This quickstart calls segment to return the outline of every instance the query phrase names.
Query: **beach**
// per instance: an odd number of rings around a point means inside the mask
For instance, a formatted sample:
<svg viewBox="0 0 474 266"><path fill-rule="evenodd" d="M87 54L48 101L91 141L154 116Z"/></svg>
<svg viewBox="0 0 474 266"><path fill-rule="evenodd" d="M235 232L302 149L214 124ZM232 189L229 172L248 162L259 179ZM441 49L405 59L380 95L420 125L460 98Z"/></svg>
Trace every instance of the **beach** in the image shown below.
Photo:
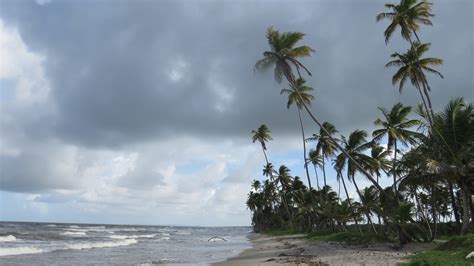
<svg viewBox="0 0 474 266"><path fill-rule="evenodd" d="M252 248L245 250L236 257L231 258L226 261L213 264L215 266L250 265L352 265L395 265L399 262L401 262L408 256L419 250L426 248L426 246L413 244L404 246L401 250L396 250L396 245L389 243L383 243L371 245L359 246L351 246L335 242L312 242L302 239L303 235L280 236L274 237L263 234L259 234L253 233L249 237L253 245Z"/></svg>

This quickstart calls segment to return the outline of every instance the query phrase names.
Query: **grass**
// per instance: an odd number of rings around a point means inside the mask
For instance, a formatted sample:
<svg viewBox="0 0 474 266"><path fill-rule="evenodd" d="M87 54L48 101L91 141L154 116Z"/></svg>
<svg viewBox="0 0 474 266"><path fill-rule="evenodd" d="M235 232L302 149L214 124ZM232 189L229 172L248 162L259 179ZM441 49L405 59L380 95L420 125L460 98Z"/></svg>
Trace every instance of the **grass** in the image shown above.
<svg viewBox="0 0 474 266"><path fill-rule="evenodd" d="M347 231L345 232L336 232L338 233L330 232L320 232L312 233L308 234L305 238L311 241L327 241L342 242L351 245L365 245L383 242L393 242L390 240L377 235L367 234L361 235L360 233L351 231Z"/></svg>
<svg viewBox="0 0 474 266"><path fill-rule="evenodd" d="M439 266L443 265L474 265L474 258L466 259L465 258L470 252L474 251L474 234L469 234L469 235L453 237L447 241L439 245L432 250L424 251L414 255L410 257L408 263L401 263L398 265L409 265L413 266L432 265L434 266L439 265Z"/></svg>

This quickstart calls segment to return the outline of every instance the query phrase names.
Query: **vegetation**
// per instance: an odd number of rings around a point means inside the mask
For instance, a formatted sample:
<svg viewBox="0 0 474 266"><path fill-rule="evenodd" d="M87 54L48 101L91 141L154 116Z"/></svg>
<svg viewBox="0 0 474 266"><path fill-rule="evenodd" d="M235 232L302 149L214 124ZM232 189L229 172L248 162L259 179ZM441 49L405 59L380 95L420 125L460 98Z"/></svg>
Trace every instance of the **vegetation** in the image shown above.
<svg viewBox="0 0 474 266"><path fill-rule="evenodd" d="M263 168L264 180L253 180L246 204L251 211L254 230L269 232L274 235L298 232L309 232L308 239L368 242L383 239L397 239L400 244L433 241L439 233L448 234L454 231L460 234L468 234L474 221L474 207L471 196L474 190L474 105L461 98L452 99L443 110L434 111L429 94L431 90L426 73L432 73L442 77L441 73L431 67L444 63L441 59L431 57L421 58L429 49L431 44L422 44L418 35L421 24L431 25L431 3L414 0L401 0L399 4L386 4L391 12L378 14L377 20L388 19L392 22L384 33L387 44L395 31L400 28L402 37L409 42L410 48L405 54L392 53L392 60L386 65L399 67L392 80L394 85L398 83L401 92L408 78L421 97L422 103L414 108L398 103L388 109L379 107L382 116L378 119L374 113L374 124L377 128L372 132L356 128L347 136L337 136L336 126L329 122L321 122L310 109L314 97L310 92L315 91L305 83L304 75L311 75L310 71L300 60L309 56L315 51L307 45L297 46L306 34L298 32L281 33L272 27L268 28L267 37L270 48L255 65L256 70L263 71L273 68L275 80L280 84L285 78L289 86L280 92L288 96L287 109L294 104L298 113L303 147L307 186L284 165L278 167L273 165L267 153L267 144L272 138L266 124L253 131L252 141L261 143L266 163ZM318 127L319 131L306 138L302 117L306 113ZM344 195L327 185L327 179L333 178L343 185ZM308 165L313 165L317 187L312 187ZM381 178L391 178L392 184L384 189L379 182ZM351 198L347 190L351 184L355 187L357 198ZM334 168L336 176L329 176L326 171L328 165ZM369 187L359 187L363 178L371 182ZM320 186L318 171L322 171L324 183ZM307 145L314 145L308 152ZM465 239L472 239L470 234Z"/></svg>
<svg viewBox="0 0 474 266"><path fill-rule="evenodd" d="M474 250L474 234L469 234L469 235L453 237L448 241L442 244L438 245L435 249L421 252L414 255L410 257L407 263L402 263L398 265L436 265L440 266L449 265L474 265L474 257L466 259L467 255Z"/></svg>

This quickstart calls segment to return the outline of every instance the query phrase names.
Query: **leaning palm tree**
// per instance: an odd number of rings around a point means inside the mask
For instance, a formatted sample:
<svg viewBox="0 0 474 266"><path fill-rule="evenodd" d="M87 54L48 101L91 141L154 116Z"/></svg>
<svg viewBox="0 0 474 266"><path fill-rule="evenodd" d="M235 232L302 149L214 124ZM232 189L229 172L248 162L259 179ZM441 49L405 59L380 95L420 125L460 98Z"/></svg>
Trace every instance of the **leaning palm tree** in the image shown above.
<svg viewBox="0 0 474 266"><path fill-rule="evenodd" d="M408 116L411 111L411 107L405 106L401 103L398 103L394 105L390 111L380 107L378 108L382 113L384 117L383 120L379 118L373 123L376 125L382 127L373 131L372 135L375 141L380 141L383 137L387 136L388 140L387 145L387 151L393 151L392 171L391 173L393 177L393 188L396 194L397 192L397 176L396 172L397 162L397 151L398 153L397 143L400 143L405 146L416 143L418 139L423 135L415 131L410 130L411 128L420 124L420 121L415 119L409 119Z"/></svg>
<svg viewBox="0 0 474 266"><path fill-rule="evenodd" d="M430 18L434 16L431 12L432 3L427 2L423 0L420 3L416 0L401 0L399 4L385 4L386 8L390 9L390 12L382 13L378 14L376 18L377 22L383 19L389 19L391 22L384 33L386 43L387 43L397 28L400 27L402 37L411 42L412 40L412 35L413 33L419 42L417 32L419 28L419 23L426 25L432 25Z"/></svg>
<svg viewBox="0 0 474 266"><path fill-rule="evenodd" d="M301 110L303 107L303 101L307 106L311 106L311 102L315 97L309 93L313 90L313 88L305 85L306 81L302 78L298 78L296 81L296 86L292 86L292 84L290 84L291 89L282 89L280 94L288 94L288 99L287 106L288 110L295 102L297 111L300 124L301 131L303 144L304 166L306 172L308 183L310 190L312 189L311 182L307 165L306 150L306 141L304 128L303 123L301 116Z"/></svg>
<svg viewBox="0 0 474 266"><path fill-rule="evenodd" d="M283 75L289 83L296 87L296 78L293 72L293 66L296 70L300 78L302 69L309 75L311 75L310 71L297 59L310 56L314 50L308 46L295 46L304 36L304 34L300 32L291 32L281 33L270 26L267 31L267 39L271 49L263 53L264 57L255 64L255 69L260 71L267 70L274 65L274 74L275 80L279 83L281 83ZM322 126L322 125L304 102L298 91L296 92L301 101L303 106L311 118L329 137L335 144L338 149L343 150L342 148ZM355 163L354 164L376 187L379 191L384 192L383 188L377 184L374 178L360 165L349 155L348 158Z"/></svg>
<svg viewBox="0 0 474 266"><path fill-rule="evenodd" d="M410 79L411 83L419 92L425 108L430 117L430 123L431 125L434 114L433 113L431 101L429 95L430 87L424 71L438 75L441 79L444 76L439 72L430 66L440 65L444 62L442 59L431 57L425 58L421 58L429 49L431 44L428 43L422 44L418 42L414 42L411 47L405 54L394 53L390 56L395 59L387 63L385 67L390 67L394 66L399 68L392 78L393 85L399 83L399 90L401 94L407 79Z"/></svg>
<svg viewBox="0 0 474 266"><path fill-rule="evenodd" d="M270 131L266 125L264 124L263 124L256 130L252 130L252 135L253 133L252 140L254 144L256 141L260 142L265 159L267 164L269 164L269 161L267 156L266 153L267 148L266 147L266 142L273 140L271 136L270 135Z"/></svg>
<svg viewBox="0 0 474 266"><path fill-rule="evenodd" d="M343 135L341 138L345 151L361 165L363 165L367 168L371 168L374 164L373 159L369 156L365 154L365 151L370 148L374 144L371 142L366 142L367 134L364 130L356 130L351 132L347 140ZM347 174L347 178L352 181L356 189L358 195L364 207L365 212L367 221L371 226L375 234L378 234L371 220L370 215L369 209L356 181L355 176L357 169L352 161L348 159L345 153L340 153L336 160L340 169L346 168Z"/></svg>

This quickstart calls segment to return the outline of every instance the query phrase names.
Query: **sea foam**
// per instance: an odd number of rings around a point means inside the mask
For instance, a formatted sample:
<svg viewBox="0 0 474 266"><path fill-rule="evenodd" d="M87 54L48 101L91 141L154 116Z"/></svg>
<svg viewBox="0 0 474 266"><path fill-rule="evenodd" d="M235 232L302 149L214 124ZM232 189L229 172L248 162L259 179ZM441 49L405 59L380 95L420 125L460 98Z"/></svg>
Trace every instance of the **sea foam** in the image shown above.
<svg viewBox="0 0 474 266"><path fill-rule="evenodd" d="M17 240L15 236L11 235L6 235L8 236L0 236L0 242L10 242L15 241Z"/></svg>
<svg viewBox="0 0 474 266"><path fill-rule="evenodd" d="M107 248L112 247L125 246L138 243L137 239L125 239L120 241L106 242L89 242L69 244L62 245L62 246L46 248L40 248L29 246L20 247L4 248L0 248L0 256L19 255L41 253L64 250L78 250L98 248Z"/></svg>

